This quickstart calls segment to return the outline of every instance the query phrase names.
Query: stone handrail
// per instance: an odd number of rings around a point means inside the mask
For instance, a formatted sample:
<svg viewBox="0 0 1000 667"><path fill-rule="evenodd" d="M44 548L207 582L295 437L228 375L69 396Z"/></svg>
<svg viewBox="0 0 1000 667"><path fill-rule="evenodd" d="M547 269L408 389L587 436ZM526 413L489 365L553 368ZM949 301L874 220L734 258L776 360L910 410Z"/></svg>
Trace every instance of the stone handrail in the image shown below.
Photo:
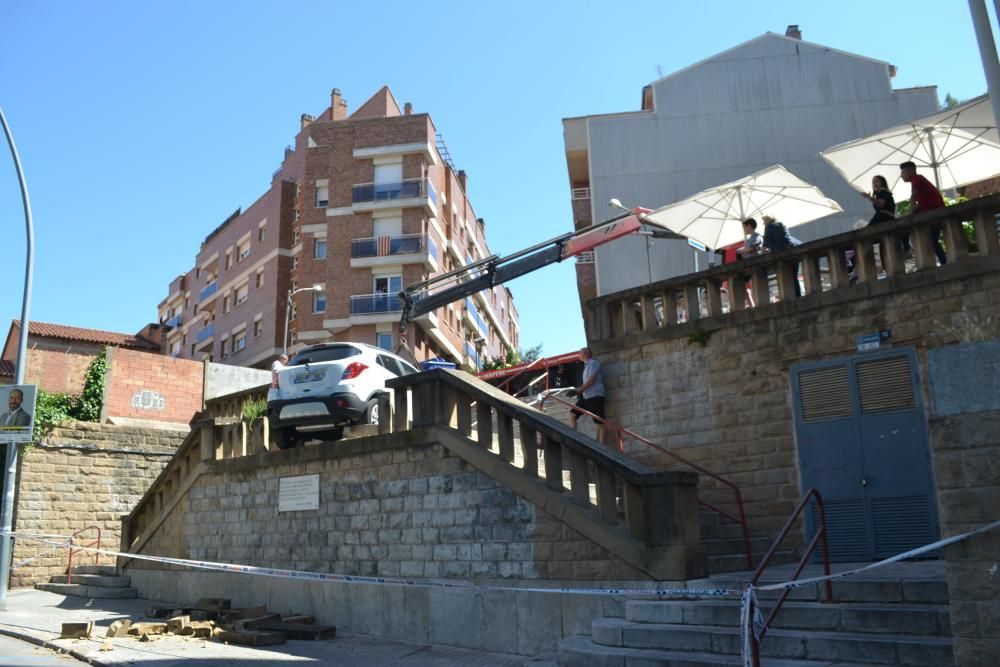
<svg viewBox="0 0 1000 667"><path fill-rule="evenodd" d="M779 303L822 303L822 294L836 290L865 290L884 277L888 289L905 288L910 280L922 281L924 273L978 261L985 268L993 267L1000 258L996 218L1000 211L1000 195L994 195L814 241L779 251L599 297L587 303L588 340L599 343L658 330L674 331L679 335L690 334L700 326L700 321L713 317L713 324L721 326L744 310L755 310L765 317L775 314L769 280L774 276ZM947 267L938 267L933 248L935 232L939 230L946 250ZM920 278L908 274L901 240L908 235L913 251L913 270ZM961 225L963 221L973 224L977 251L971 253ZM845 253L850 250L855 254L855 274L848 272ZM885 276L877 270L874 252L878 245ZM801 265L801 296L795 294ZM677 311L683 301L684 313Z"/></svg>
<svg viewBox="0 0 1000 667"><path fill-rule="evenodd" d="M247 456L274 448L270 442L266 416L250 427L242 419L243 404L249 399L266 399L268 384L207 400L205 410L197 414L191 423L191 430L176 453L129 514L122 517L121 548L123 552L136 551L145 544L187 490L204 471L204 462Z"/></svg>
<svg viewBox="0 0 1000 667"><path fill-rule="evenodd" d="M697 474L688 472L663 472L644 466L464 372L438 369L391 380L386 383L393 395L383 397L380 407L379 433L434 427L445 434L441 442L477 467L487 472L634 566L658 578L702 576L704 569L698 521ZM517 467L515 448L521 446L522 467ZM591 497L590 484L596 486L596 500ZM540 470L539 453L545 462ZM673 560L669 565L656 560Z"/></svg>

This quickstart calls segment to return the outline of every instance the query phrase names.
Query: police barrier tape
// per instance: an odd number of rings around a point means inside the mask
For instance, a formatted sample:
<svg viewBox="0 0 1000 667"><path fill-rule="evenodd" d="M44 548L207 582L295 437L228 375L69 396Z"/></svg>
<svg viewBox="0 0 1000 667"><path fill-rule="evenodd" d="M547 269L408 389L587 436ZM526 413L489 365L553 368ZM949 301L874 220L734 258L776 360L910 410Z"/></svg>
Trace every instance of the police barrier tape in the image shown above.
<svg viewBox="0 0 1000 667"><path fill-rule="evenodd" d="M289 579L346 583L469 590L485 590L515 592L555 593L589 595L615 595L673 597L677 598L692 597L721 597L738 598L742 591L735 589L666 589L556 588L496 586L461 583L426 581L398 578L351 575L294 570L146 555L80 546L73 546L74 550L92 553L201 569ZM69 548L69 542L57 542L39 537L32 533L0 531L0 535L9 535L16 539L22 539L47 545L54 548Z"/></svg>
<svg viewBox="0 0 1000 667"><path fill-rule="evenodd" d="M741 596L740 634L741 640L742 664L746 667L753 667L752 651L752 641L760 641L764 626L757 602L756 592L792 589L828 581L854 576L863 572L908 559L942 548L996 528L1000 526L1000 519L974 530L939 540L934 542L861 567L829 575L760 586L747 585Z"/></svg>

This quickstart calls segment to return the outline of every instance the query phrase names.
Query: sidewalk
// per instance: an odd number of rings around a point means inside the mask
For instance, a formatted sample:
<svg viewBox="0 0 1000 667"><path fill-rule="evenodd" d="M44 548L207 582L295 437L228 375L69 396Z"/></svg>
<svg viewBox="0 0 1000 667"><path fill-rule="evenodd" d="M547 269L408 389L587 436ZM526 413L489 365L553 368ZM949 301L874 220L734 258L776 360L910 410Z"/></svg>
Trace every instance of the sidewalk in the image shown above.
<svg viewBox="0 0 1000 667"><path fill-rule="evenodd" d="M121 619L143 620L145 607L162 605L139 599L94 599L70 597L32 589L14 589L7 594L7 611L0 611L0 633L69 653L74 657L92 665L107 666L137 665L147 667L250 667L254 665L282 665L286 663L307 663L311 665L350 665L354 667L373 667L391 665L439 667L549 665L521 656L479 652L454 648L390 641L349 635L323 641L289 641L285 644L262 648L228 645L214 641L165 635L145 644L132 637L106 640L105 631L113 621ZM59 639L61 623L94 621L95 629L91 640ZM101 651L101 645L113 641L113 650Z"/></svg>

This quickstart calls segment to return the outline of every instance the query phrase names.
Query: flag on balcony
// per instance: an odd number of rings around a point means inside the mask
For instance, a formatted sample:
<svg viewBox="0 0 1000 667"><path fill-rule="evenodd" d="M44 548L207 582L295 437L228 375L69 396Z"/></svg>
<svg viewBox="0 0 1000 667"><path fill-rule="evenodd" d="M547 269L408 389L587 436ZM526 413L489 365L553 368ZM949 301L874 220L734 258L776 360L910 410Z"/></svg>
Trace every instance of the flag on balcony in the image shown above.
<svg viewBox="0 0 1000 667"><path fill-rule="evenodd" d="M381 236L377 238L377 256L386 256L390 254L390 246L391 236Z"/></svg>

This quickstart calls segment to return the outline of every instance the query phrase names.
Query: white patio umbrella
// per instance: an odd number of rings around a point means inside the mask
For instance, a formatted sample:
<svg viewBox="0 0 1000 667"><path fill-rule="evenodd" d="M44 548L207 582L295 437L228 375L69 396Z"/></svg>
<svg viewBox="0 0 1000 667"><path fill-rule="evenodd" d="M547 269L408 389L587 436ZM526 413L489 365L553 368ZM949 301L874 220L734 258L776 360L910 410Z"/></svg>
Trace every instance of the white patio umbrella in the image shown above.
<svg viewBox="0 0 1000 667"><path fill-rule="evenodd" d="M701 243L711 249L717 249L745 240L741 222L748 218L769 215L789 227L812 221L843 210L838 203L828 198L817 188L793 175L779 164L741 179L705 190L678 202L663 207L643 216L643 222L653 223Z"/></svg>
<svg viewBox="0 0 1000 667"><path fill-rule="evenodd" d="M949 189L984 179L1000 173L1000 144L989 95L984 95L951 109L884 130L868 137L844 143L823 151L819 154L838 170L851 186L861 191L870 191L872 176L879 175L885 177L897 201L910 197L910 186L899 178L899 163L913 161L917 170L943 190Z"/></svg>

